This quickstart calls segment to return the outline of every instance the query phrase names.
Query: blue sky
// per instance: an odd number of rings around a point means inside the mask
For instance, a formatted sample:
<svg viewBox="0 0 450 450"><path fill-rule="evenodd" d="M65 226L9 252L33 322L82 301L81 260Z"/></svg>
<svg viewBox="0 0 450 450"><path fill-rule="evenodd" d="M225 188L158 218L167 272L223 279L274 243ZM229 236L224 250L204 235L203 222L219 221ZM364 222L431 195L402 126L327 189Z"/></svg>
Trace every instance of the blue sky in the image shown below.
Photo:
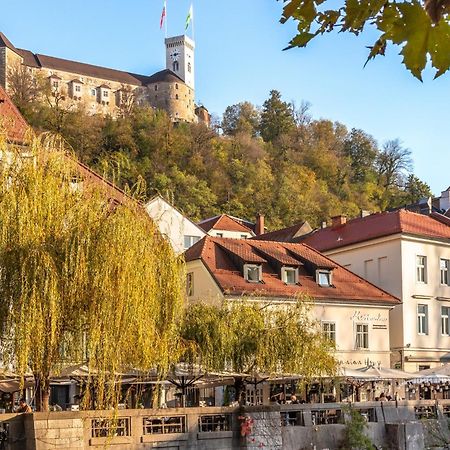
<svg viewBox="0 0 450 450"><path fill-rule="evenodd" d="M360 128L371 134L382 144L385 140L399 138L413 152L415 173L430 185L435 195L449 186L450 143L449 138L450 74L433 81L432 71L426 71L423 84L411 76L400 63L399 49L391 47L385 57L379 57L363 68L368 50L364 47L374 42L374 34L368 32L358 37L333 34L313 42L307 49L297 49L281 52L295 32L294 23L278 24L283 2L272 0L194 0L196 53L196 99L219 116L227 106L245 100L261 105L271 89L280 89L285 99L300 104L302 100L310 102L313 117L343 122L349 128ZM5 0L1 6L0 29L16 46L36 52L149 75L164 67L164 33L158 29L163 0ZM168 35L182 34L191 0L168 0Z"/></svg>

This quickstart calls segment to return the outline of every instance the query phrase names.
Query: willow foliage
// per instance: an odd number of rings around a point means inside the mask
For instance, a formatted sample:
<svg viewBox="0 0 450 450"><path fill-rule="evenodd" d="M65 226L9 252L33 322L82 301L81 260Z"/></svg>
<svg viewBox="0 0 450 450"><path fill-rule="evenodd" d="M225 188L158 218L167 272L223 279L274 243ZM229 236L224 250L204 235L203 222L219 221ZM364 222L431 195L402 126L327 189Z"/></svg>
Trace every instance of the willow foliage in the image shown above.
<svg viewBox="0 0 450 450"><path fill-rule="evenodd" d="M333 355L334 344L323 336L317 323L310 315L311 303L306 300L281 305L269 304L252 300L229 300L218 306L200 303L192 305L188 308L182 334L185 339L194 342L198 351L192 355L193 360L199 353L203 367L213 370L231 370L246 374L263 373L271 375L282 374L300 374L306 380L325 375L334 375L337 369L337 362Z"/></svg>
<svg viewBox="0 0 450 450"><path fill-rule="evenodd" d="M95 392L95 406L99 408L108 406L117 402L116 375L132 369L146 370L157 366L163 373L178 356L178 327L183 308L182 265L136 201L131 200L120 204L111 200L102 184L88 179L80 180L76 162L66 155L63 143L55 138L45 136L31 142L25 159L22 150L9 148L6 153L6 142L0 142L3 160L0 170L0 341L6 359L20 375L31 369L38 385L38 407L45 408L48 400L50 374L56 373L63 364L87 363L96 383L84 392Z"/></svg>

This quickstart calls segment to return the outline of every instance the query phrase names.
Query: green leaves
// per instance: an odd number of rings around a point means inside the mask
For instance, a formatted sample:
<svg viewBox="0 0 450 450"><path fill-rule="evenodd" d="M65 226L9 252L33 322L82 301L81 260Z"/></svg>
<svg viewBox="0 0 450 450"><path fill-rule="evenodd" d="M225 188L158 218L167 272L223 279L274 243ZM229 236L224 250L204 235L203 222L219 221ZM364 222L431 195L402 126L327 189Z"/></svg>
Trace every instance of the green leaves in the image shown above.
<svg viewBox="0 0 450 450"><path fill-rule="evenodd" d="M450 66L450 25L449 21L450 5L450 0L428 0L423 3L418 0L399 2L392 0L346 0L341 6L331 10L319 11L317 6L324 2L319 2L311 0L289 0L283 10L282 24L290 18L298 22L298 34L291 40L288 48L297 47L305 47L315 36L333 31L337 26L342 31L347 31L358 35L366 25L375 26L380 33L379 37L372 46L368 47L370 51L366 63L378 55L384 55L388 43L395 44L401 46L402 62L415 77L422 81L422 73L429 60L436 71L435 79L447 71Z"/></svg>

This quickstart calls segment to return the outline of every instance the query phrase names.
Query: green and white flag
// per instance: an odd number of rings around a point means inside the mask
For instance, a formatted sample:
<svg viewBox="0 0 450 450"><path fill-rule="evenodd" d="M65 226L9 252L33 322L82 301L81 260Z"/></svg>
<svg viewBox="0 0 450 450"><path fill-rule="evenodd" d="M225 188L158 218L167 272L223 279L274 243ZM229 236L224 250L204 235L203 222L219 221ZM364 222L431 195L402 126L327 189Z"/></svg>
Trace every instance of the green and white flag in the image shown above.
<svg viewBox="0 0 450 450"><path fill-rule="evenodd" d="M194 15L193 10L193 6L191 3L190 7L186 20L185 30L187 30L190 24L193 19Z"/></svg>

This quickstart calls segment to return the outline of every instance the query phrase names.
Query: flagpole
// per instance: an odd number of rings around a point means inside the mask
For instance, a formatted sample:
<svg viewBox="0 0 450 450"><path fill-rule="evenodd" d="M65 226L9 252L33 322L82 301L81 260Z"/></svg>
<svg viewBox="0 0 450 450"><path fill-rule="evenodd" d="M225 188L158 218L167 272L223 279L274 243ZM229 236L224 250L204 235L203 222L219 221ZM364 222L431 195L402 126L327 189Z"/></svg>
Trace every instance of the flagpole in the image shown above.
<svg viewBox="0 0 450 450"><path fill-rule="evenodd" d="M195 43L195 29L194 25L195 21L195 17L193 3L192 5L192 39Z"/></svg>
<svg viewBox="0 0 450 450"><path fill-rule="evenodd" d="M167 23L168 19L167 10L167 0L165 2L165 11L166 9L165 16L165 37L167 40L168 32L168 27Z"/></svg>

